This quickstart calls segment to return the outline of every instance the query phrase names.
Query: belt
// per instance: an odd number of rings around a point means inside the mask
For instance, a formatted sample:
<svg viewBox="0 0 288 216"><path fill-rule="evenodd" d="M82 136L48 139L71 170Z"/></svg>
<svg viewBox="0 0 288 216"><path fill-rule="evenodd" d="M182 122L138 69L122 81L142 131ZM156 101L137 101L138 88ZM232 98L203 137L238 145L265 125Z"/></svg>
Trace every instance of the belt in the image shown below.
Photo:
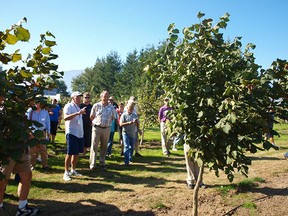
<svg viewBox="0 0 288 216"><path fill-rule="evenodd" d="M104 129L108 128L110 127L103 127L98 125L94 125L95 129L96 127Z"/></svg>

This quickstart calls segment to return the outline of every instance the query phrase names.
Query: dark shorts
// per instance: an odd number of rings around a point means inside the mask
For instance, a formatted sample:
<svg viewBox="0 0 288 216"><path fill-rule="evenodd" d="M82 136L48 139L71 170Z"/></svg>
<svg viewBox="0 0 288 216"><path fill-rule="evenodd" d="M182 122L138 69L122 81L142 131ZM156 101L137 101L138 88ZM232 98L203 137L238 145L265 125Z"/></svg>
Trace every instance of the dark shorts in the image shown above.
<svg viewBox="0 0 288 216"><path fill-rule="evenodd" d="M67 150L67 154L70 155L78 155L79 153L83 153L84 142L84 138L79 138L71 134L66 134Z"/></svg>
<svg viewBox="0 0 288 216"><path fill-rule="evenodd" d="M58 123L58 121L50 121L50 127L51 125L50 131L51 135L56 135Z"/></svg>

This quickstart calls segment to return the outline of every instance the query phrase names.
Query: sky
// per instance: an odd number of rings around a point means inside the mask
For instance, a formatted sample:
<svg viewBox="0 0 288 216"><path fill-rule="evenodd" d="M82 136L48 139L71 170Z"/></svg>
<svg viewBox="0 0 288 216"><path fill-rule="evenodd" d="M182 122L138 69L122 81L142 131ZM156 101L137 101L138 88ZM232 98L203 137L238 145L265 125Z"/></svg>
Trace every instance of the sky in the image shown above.
<svg viewBox="0 0 288 216"><path fill-rule="evenodd" d="M253 52L256 58L256 62L267 69L276 58L288 59L288 30L287 26L288 16L288 0L169 0L54 0L41 1L37 0L14 0L12 1L1 1L0 30L3 31L26 16L28 22L22 25L29 30L31 34L30 43L20 44L19 47L23 53L32 53L34 48L39 45L40 35L49 30L56 38L57 45L53 50L54 54L58 54L59 58L54 62L59 65L59 71L82 70L88 67L93 67L97 58L105 57L112 51L118 52L124 62L127 54L135 50L140 50L150 45L156 46L168 37L167 28L173 22L179 30L199 22L197 15L199 11L205 13L205 18L212 18L215 24L226 12L230 14L230 21L225 31L223 31L225 37L231 39L241 36L243 47L248 43L256 44L256 48Z"/></svg>

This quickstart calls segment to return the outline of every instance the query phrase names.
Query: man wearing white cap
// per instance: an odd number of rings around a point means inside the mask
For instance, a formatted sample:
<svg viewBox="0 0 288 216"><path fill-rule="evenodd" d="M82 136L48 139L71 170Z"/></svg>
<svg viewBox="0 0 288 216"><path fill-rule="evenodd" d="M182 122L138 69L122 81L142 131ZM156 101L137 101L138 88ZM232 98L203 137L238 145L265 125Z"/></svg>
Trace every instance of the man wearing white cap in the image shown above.
<svg viewBox="0 0 288 216"><path fill-rule="evenodd" d="M83 153L84 144L84 140L83 136L84 136L82 116L85 112L86 107L80 109L80 106L82 94L77 91L71 94L72 101L64 106L64 110L65 130L67 146L67 154L65 160L65 170L63 178L64 181L70 181L72 176L82 176L76 170L76 166L78 159L79 153ZM70 164L71 166L71 170L69 173Z"/></svg>

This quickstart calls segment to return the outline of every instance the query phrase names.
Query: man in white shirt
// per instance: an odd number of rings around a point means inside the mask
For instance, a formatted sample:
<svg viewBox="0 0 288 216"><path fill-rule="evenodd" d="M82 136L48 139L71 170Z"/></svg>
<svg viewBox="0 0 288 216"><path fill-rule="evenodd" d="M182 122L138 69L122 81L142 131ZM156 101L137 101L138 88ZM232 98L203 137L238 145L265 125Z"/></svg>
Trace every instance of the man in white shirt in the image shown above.
<svg viewBox="0 0 288 216"><path fill-rule="evenodd" d="M82 95L80 92L76 91L71 94L72 100L71 102L66 104L63 111L64 115L65 125L65 132L67 144L67 152L65 160L65 171L63 177L64 181L70 181L72 175L77 176L82 176L76 170L76 166L79 157L79 153L83 153L84 143L84 137L83 139L84 134L83 127L82 114L85 114L85 107L81 109L80 108L81 99ZM71 170L69 173L70 164L71 166Z"/></svg>

